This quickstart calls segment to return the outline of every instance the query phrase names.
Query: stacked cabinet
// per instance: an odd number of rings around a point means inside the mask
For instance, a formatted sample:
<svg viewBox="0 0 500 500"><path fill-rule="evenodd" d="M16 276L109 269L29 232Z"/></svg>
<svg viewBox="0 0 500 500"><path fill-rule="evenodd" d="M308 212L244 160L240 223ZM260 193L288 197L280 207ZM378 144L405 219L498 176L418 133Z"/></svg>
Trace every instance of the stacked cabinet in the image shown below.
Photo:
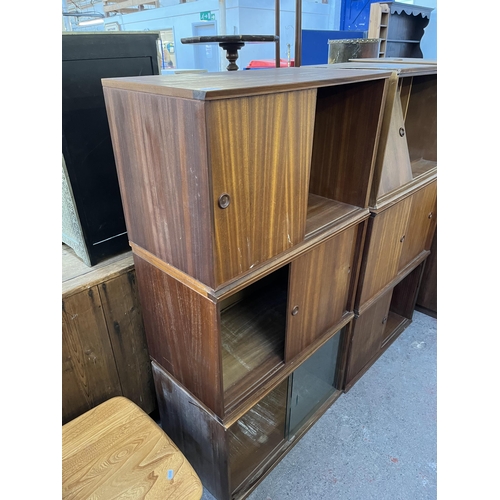
<svg viewBox="0 0 500 500"><path fill-rule="evenodd" d="M345 384L361 276L366 280L370 267L365 265L366 241L373 229L370 205L387 100L391 90L392 71L303 67L260 71L104 79L103 85L128 233L132 250L162 425L199 474L206 488L218 499L244 498L340 395ZM404 298L394 299L393 311L412 317ZM383 294L384 283L376 293Z"/></svg>
<svg viewBox="0 0 500 500"><path fill-rule="evenodd" d="M376 70L397 68L390 81L370 198L370 216L364 248L360 275L354 309L355 317L350 326L350 343L344 390L348 390L411 322L422 278L436 232L437 186L437 103L437 67L433 64L417 64L388 61L380 63L361 60L343 65L347 69L354 67L365 70L370 66Z"/></svg>

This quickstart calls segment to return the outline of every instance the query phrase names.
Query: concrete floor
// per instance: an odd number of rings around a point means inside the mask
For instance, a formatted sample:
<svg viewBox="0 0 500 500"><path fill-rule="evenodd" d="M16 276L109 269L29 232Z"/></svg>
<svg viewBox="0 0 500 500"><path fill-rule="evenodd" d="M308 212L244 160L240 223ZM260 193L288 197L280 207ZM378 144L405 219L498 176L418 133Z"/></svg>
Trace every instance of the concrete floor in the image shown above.
<svg viewBox="0 0 500 500"><path fill-rule="evenodd" d="M353 500L428 500L437 498L437 456L436 445L437 423L436 373L437 369L437 320L416 311L412 323L347 394L343 394L252 493L247 500L323 500L328 499ZM213 496L205 489L201 500L214 500Z"/></svg>

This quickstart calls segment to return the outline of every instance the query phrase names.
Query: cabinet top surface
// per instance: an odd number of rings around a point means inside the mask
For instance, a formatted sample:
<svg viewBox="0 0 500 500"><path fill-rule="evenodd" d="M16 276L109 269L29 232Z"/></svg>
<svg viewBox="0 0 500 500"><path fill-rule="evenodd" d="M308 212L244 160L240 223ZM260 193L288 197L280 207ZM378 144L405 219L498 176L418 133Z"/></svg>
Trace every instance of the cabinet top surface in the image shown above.
<svg viewBox="0 0 500 500"><path fill-rule="evenodd" d="M243 71L190 74L159 75L102 79L102 87L113 88L200 100L221 99L239 96L270 93L345 84L364 81L384 79L389 77L391 72L387 70L362 69L354 68L337 69L332 65L282 68L272 68L256 71Z"/></svg>
<svg viewBox="0 0 500 500"><path fill-rule="evenodd" d="M356 60L352 60L348 62L334 64L336 65L340 71L342 69L346 70L353 69L379 71L395 71L400 75L404 76L406 75L411 76L426 75L437 74L437 66L436 62L420 60L422 62L414 62L409 59L388 59L383 58L378 60L372 59Z"/></svg>

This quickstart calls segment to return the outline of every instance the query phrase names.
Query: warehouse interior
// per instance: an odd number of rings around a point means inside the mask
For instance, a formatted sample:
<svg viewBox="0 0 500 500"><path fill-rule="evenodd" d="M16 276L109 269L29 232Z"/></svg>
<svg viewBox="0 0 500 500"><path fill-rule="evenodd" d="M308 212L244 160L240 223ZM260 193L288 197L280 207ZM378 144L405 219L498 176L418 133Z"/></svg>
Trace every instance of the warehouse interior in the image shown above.
<svg viewBox="0 0 500 500"><path fill-rule="evenodd" d="M31 200L49 210L49 225L39 223L31 241L50 241L38 256L55 269L42 274L52 287L30 314L49 324L60 321L58 272L62 271L62 339L31 335L32 366L47 374L50 394L31 390L40 409L51 407L43 422L51 432L39 433L39 448L50 450L38 478L27 485L33 499L44 489L62 488L62 498L115 498L100 475L99 486L82 487L93 474L121 461L123 454L108 447L103 456L86 465L67 448L71 440L90 456L82 437L87 434L91 448L105 443L106 418L116 416L123 432L137 425L131 441L140 453L161 456L170 445L181 461L169 466L147 460L154 480L137 479L130 498L238 498L254 500L449 498L459 496L496 497L494 454L499 413L491 398L498 377L495 327L474 315L474 323L456 311L484 296L495 306L497 265L475 274L471 262L496 262L496 245L483 245L493 221L463 216L463 201L478 197L477 207L494 202L494 127L470 127L485 109L498 109L498 99L488 91L470 95L475 73L462 68L470 47L455 51L448 21L458 16L441 3L438 38L436 1L367 2L364 13L352 10L357 2L217 1L100 2L64 1L61 42L55 13L52 62L35 61L38 75L51 73L53 104L28 89L30 78L18 85L23 100L36 102L39 132L29 148L52 163L61 159L60 129L63 133L62 205L59 184L37 167L33 170ZM408 256L387 282L376 289L381 263L370 245L384 216L416 207L418 198L429 225L417 257ZM231 325L244 302L260 310L249 322L286 322L272 345L277 358L263 356L242 379L230 382L226 362L227 340L216 340ZM328 180L320 179L319 154L367 165L357 171L366 182L351 198L327 188ZM81 98L78 81L88 84L99 66L105 97L98 122L92 113L78 115L79 128L67 129L70 98ZM317 126L324 108L338 118L323 123L341 130L346 118L338 96L360 128L352 127L342 141L374 139L350 155L316 145L331 140ZM426 28L418 41L388 37L383 19L404 15L424 21ZM422 135L426 141L438 130L439 142L418 147L424 162L416 163L411 143L419 109L433 122ZM77 153L97 170L86 177L74 173L77 144L110 133L111 149L100 143ZM310 218L312 194L353 207L325 223L337 207ZM396 138L407 140L411 167L400 176L383 164L401 153ZM141 55L130 82L113 58L144 49L154 55ZM294 192L271 176L278 164L284 181L302 160L312 171L292 182ZM385 331L376 349L367 318L378 306ZM7 133L6 161L27 146L25 134ZM8 218L5 232L24 238L34 216L30 211L24 226ZM94 41L85 48L65 46L65 40L109 34L109 43ZM401 100L404 126L389 127L396 108L385 108L395 94ZM240 37L248 33L261 39L247 39L232 53L217 36ZM196 165L177 191L170 187L169 168L190 171ZM470 339L470 332L493 332L494 347L486 349ZM421 97L437 79L438 48L440 91L432 107ZM13 288L8 308L16 309L13 297L21 292L17 266L11 266ZM279 440L265 423L255 423L269 410L275 419ZM252 202L239 212L250 182L258 186ZM387 11L379 10L375 28L369 14L373 4L386 4ZM417 248L409 232L397 234L402 246ZM232 211L239 217L219 231L217 223ZM121 410L99 406L105 403L124 404L123 397L135 405ZM258 337L249 356L260 356L264 342ZM269 160L270 168L252 176L252 168ZM159 208L165 211L165 230L156 223ZM23 417L11 421L22 429L33 424ZM96 102L94 87L84 98L91 108ZM393 55L404 45L422 52ZM26 262L35 261L28 247L19 256ZM169 243L180 230L178 255ZM19 445L11 447L14 460L23 460ZM347 53L352 48L377 51L366 55ZM444 164L437 182L436 151ZM460 266L460 256L471 251L474 258ZM216 172L228 168L236 184ZM117 181L102 167L111 161ZM54 357L48 369L39 353ZM78 26L81 20L103 20L98 24ZM437 273L437 226L441 231ZM289 213L288 222L270 209ZM338 274L330 283L328 265ZM382 226L396 233L397 222ZM13 124L23 127L13 108ZM405 318L396 326L391 322L395 315ZM255 153L252 144L258 144L266 154ZM284 238L275 237L284 226L288 231ZM285 305L272 305L284 293ZM217 127L234 119L234 128ZM145 157L145 170L134 170ZM323 296L336 299L325 307ZM239 68L230 71L231 56ZM62 230L62 261L58 250ZM28 370L26 386L34 384ZM138 43L125 41L133 33ZM39 188L49 184L53 194Z"/></svg>

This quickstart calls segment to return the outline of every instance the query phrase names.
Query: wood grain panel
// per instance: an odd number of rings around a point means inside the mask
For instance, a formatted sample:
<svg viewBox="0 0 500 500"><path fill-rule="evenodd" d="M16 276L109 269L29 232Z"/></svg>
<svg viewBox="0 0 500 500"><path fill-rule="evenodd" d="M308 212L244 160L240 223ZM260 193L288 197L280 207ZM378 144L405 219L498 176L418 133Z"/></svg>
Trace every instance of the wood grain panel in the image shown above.
<svg viewBox="0 0 500 500"><path fill-rule="evenodd" d="M223 400L221 366L221 350L216 305L212 302L142 259L134 255L134 259L146 335L150 356L162 366L188 390L222 418L223 415Z"/></svg>
<svg viewBox="0 0 500 500"><path fill-rule="evenodd" d="M437 317L437 230L435 230L433 240L430 249L431 253L428 258L427 258L419 291L416 304L419 311L430 314L434 317Z"/></svg>
<svg viewBox="0 0 500 500"><path fill-rule="evenodd" d="M276 388L260 401L228 429L227 436L229 452L229 463L231 491L233 491L247 479L266 457L285 440L285 424L287 401L287 379Z"/></svg>
<svg viewBox="0 0 500 500"><path fill-rule="evenodd" d="M372 64L363 68L349 68L337 69L336 65L328 65L324 65L295 68L270 68L264 73L260 71L216 72L199 75L186 74L133 77L115 79L107 78L102 80L104 89L113 88L131 90L140 92L193 99L208 100L255 95L315 88L324 86L341 85L354 81L368 81L388 78L391 70L398 69L401 65L390 64L380 70L374 68Z"/></svg>
<svg viewBox="0 0 500 500"><path fill-rule="evenodd" d="M211 102L207 104L207 124L209 153L213 185L213 208L215 220L215 245L216 285L221 284L301 242L304 237L314 114L315 89L297 92L292 92ZM230 195L230 205L223 210L218 204L219 197L225 193Z"/></svg>
<svg viewBox="0 0 500 500"><path fill-rule="evenodd" d="M129 239L162 260L213 287L213 258L211 206L207 162L204 104L199 102L105 88L104 93Z"/></svg>
<svg viewBox="0 0 500 500"><path fill-rule="evenodd" d="M363 208L367 207L381 123L383 105L385 101L385 81L352 83L341 87L329 87L318 89L312 158L311 165L310 192L320 196Z"/></svg>
<svg viewBox="0 0 500 500"><path fill-rule="evenodd" d="M347 365L346 385L348 385L356 376L370 361L378 352L381 347L387 322L392 294L392 288L381 297L368 309L361 315L353 321L353 330Z"/></svg>
<svg viewBox="0 0 500 500"><path fill-rule="evenodd" d="M411 197L411 206L408 225L405 234L405 238L399 264L399 270L403 269L424 250L429 250L431 244L431 240L436 224L437 193L436 188L437 182L434 182L414 193Z"/></svg>
<svg viewBox="0 0 500 500"><path fill-rule="evenodd" d="M200 500L203 488L200 480L189 463L172 441L150 417L132 402L122 397L117 397L107 401L64 426L62 430L62 498L68 500L86 500L90 498L110 499L115 498L146 498L150 500L162 500L166 498L173 500Z"/></svg>
<svg viewBox="0 0 500 500"><path fill-rule="evenodd" d="M184 392L159 365L153 361L152 366L157 396L162 428L175 443L193 467L205 486L217 499L230 500L229 489L228 452L225 429L217 420L200 406L199 402Z"/></svg>
<svg viewBox="0 0 500 500"><path fill-rule="evenodd" d="M135 270L130 271L99 285L100 296L121 384L123 396L132 401L147 413L150 413L157 407L149 355L143 324L141 308L138 295Z"/></svg>
<svg viewBox="0 0 500 500"><path fill-rule="evenodd" d="M381 139L377 157L376 178L379 183L374 182L374 188L371 200L371 205L375 205L377 199L390 192L410 182L413 178L411 164L408 149L401 97L397 82L397 76L393 75L390 80L390 91L386 103L384 114L383 136L381 133Z"/></svg>
<svg viewBox="0 0 500 500"><path fill-rule="evenodd" d="M63 300L62 319L62 418L63 424L68 422L108 399L122 394L117 369L115 363L97 286L73 295Z"/></svg>
<svg viewBox="0 0 500 500"><path fill-rule="evenodd" d="M414 77L408 108L405 125L407 134L409 153L411 161L423 159L431 161L437 161L437 75L422 76Z"/></svg>
<svg viewBox="0 0 500 500"><path fill-rule="evenodd" d="M285 359L287 363L291 360L316 339L341 320L346 310L351 280L354 273L354 262L355 246L358 226L354 226L334 237L292 262L290 279L288 309L288 321L285 352ZM292 315L292 310L298 306L298 311L297 315Z"/></svg>
<svg viewBox="0 0 500 500"><path fill-rule="evenodd" d="M368 232L365 245L365 249L355 310L359 310L360 306L385 287L397 274L412 201L410 196L391 207L373 216L369 220Z"/></svg>

